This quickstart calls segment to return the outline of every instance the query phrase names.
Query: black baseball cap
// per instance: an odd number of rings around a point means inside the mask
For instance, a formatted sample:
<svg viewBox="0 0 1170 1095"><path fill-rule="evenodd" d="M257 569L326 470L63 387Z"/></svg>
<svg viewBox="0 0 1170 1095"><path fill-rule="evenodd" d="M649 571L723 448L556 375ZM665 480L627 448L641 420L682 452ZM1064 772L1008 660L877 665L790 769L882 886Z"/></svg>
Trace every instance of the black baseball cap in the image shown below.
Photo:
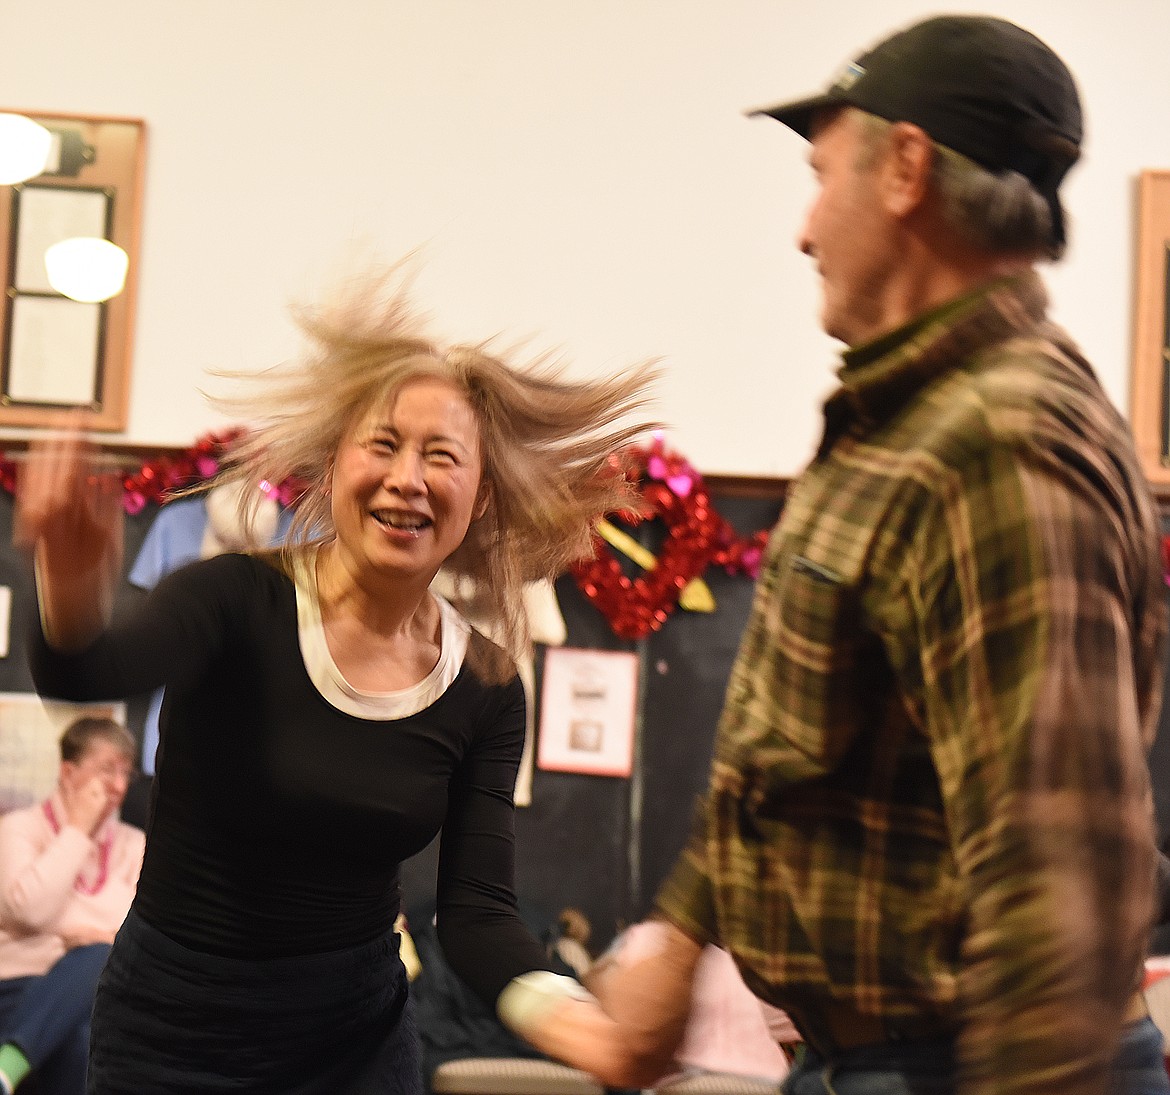
<svg viewBox="0 0 1170 1095"><path fill-rule="evenodd" d="M1006 20L987 16L946 15L929 18L891 36L847 64L823 93L749 113L774 117L808 139L815 114L826 108L849 105L892 122L906 121L920 126L934 141L965 156L994 173L1013 170L1023 175L1051 206L1055 243L1063 244L1066 232L1057 190L1067 172L1079 157L1083 130L1082 112L1076 86L1066 64L1038 37Z"/></svg>

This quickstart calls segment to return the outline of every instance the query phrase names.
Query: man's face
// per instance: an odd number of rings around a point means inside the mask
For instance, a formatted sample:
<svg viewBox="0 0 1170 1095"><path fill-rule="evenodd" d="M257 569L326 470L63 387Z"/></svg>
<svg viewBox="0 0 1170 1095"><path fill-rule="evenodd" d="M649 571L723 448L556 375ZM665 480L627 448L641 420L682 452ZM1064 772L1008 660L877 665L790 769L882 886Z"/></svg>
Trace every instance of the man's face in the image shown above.
<svg viewBox="0 0 1170 1095"><path fill-rule="evenodd" d="M827 115L814 126L809 160L819 188L806 216L798 241L801 251L814 260L822 280L822 325L829 335L853 347L891 328L891 274L899 262L894 222L882 205L879 183L882 146L869 153L862 138L862 115L849 107Z"/></svg>

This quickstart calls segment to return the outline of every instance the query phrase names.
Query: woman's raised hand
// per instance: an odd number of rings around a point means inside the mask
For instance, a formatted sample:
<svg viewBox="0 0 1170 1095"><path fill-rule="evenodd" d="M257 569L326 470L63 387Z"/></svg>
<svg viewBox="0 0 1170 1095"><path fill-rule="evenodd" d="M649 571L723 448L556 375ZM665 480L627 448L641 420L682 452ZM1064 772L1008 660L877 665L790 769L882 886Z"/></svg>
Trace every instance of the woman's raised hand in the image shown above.
<svg viewBox="0 0 1170 1095"><path fill-rule="evenodd" d="M18 473L14 522L14 543L34 551L42 619L47 640L55 647L68 650L87 645L107 624L122 566L123 532L122 485L118 473L100 458L73 419L66 430L32 444Z"/></svg>

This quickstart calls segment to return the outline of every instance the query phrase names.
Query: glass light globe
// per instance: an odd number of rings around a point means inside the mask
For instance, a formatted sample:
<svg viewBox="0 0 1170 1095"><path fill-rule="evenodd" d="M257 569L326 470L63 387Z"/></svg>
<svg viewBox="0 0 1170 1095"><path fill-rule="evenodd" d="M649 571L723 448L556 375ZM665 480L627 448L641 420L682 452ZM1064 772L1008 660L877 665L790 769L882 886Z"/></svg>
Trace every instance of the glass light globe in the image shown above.
<svg viewBox="0 0 1170 1095"><path fill-rule="evenodd" d="M92 303L104 301L122 292L128 268L128 256L124 250L108 240L94 237L73 237L54 244L45 251L45 265L49 283L59 293L79 302Z"/></svg>
<svg viewBox="0 0 1170 1095"><path fill-rule="evenodd" d="M13 185L41 174L47 165L52 146L52 135L48 129L24 115L9 113L0 113L0 185Z"/></svg>

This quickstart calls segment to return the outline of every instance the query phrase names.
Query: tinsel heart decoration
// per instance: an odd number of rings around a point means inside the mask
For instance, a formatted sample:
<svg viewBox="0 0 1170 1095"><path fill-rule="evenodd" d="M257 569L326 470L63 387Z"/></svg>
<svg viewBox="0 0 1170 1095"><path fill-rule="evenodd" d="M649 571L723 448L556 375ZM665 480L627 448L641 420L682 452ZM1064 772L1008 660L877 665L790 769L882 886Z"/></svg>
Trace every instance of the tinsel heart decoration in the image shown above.
<svg viewBox="0 0 1170 1095"><path fill-rule="evenodd" d="M623 453L626 474L637 487L645 512L620 515L628 523L635 524L644 519L660 519L667 528L654 568L633 579L625 574L618 559L599 535L594 537L594 557L574 564L571 571L584 595L603 613L617 636L626 639L639 639L660 628L676 607L682 589L705 570L719 545L727 523L713 510L701 477L682 457L666 451L659 437L650 448L632 447Z"/></svg>

